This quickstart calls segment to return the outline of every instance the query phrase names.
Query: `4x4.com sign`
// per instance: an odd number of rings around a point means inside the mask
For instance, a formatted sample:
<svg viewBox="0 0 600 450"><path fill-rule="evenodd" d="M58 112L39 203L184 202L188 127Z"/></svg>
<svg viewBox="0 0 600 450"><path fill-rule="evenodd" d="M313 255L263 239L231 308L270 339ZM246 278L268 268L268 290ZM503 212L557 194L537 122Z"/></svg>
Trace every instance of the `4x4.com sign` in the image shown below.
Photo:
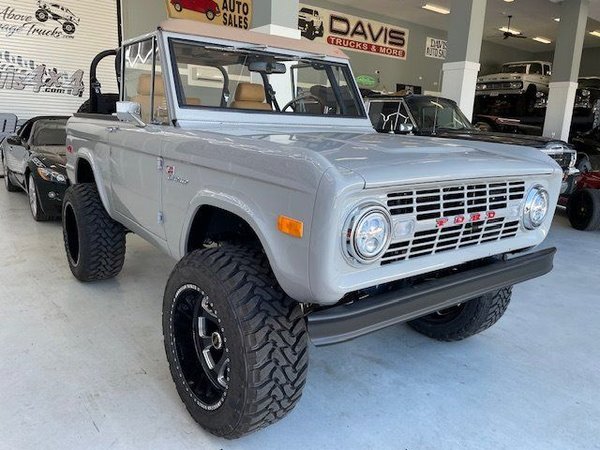
<svg viewBox="0 0 600 450"><path fill-rule="evenodd" d="M409 30L407 29L326 9L314 7L300 3L298 26L303 38L325 42L335 46L354 51L375 54L382 56L401 59L406 59L407 54Z"/></svg>

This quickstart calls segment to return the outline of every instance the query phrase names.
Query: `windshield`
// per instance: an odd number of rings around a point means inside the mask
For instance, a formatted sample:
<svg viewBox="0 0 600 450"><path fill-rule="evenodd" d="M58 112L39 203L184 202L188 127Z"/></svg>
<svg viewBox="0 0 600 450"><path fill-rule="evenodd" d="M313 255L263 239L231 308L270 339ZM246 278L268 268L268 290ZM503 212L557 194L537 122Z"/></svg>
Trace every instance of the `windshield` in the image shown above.
<svg viewBox="0 0 600 450"><path fill-rule="evenodd" d="M580 79L578 82L578 88L581 89L596 88L594 89L600 88L600 79Z"/></svg>
<svg viewBox="0 0 600 450"><path fill-rule="evenodd" d="M407 96L405 100L416 123L417 129L421 131L433 131L434 129L459 130L470 130L474 128L455 103L447 99L416 96Z"/></svg>
<svg viewBox="0 0 600 450"><path fill-rule="evenodd" d="M506 65L502 66L502 73L519 73L526 74L527 72L527 64L508 64L510 65Z"/></svg>
<svg viewBox="0 0 600 450"><path fill-rule="evenodd" d="M64 151L66 140L66 120L39 120L33 126L31 136L31 146L55 146L60 147L57 151Z"/></svg>
<svg viewBox="0 0 600 450"><path fill-rule="evenodd" d="M376 131L390 133L398 130L398 127L403 124L412 124L411 120L405 105L401 98L396 98L376 99L376 98L369 101L369 117Z"/></svg>
<svg viewBox="0 0 600 450"><path fill-rule="evenodd" d="M297 114L321 116L354 117L365 117L363 106L347 65L306 58L286 57L267 53L259 46L236 49L172 40L171 47L176 73L177 96L180 106L196 108L218 108L226 110L249 110L275 114Z"/></svg>

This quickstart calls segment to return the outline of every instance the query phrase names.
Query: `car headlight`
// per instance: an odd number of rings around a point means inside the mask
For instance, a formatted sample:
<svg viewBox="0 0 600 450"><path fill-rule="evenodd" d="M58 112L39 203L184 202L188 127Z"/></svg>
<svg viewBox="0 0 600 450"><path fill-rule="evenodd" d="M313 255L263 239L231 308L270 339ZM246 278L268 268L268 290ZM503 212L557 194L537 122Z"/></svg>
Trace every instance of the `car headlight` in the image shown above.
<svg viewBox="0 0 600 450"><path fill-rule="evenodd" d="M523 223L526 229L531 230L538 228L543 224L549 210L549 194L542 186L538 185L531 188L527 196L523 213Z"/></svg>
<svg viewBox="0 0 600 450"><path fill-rule="evenodd" d="M485 84L477 84L476 87L477 90L485 90L487 89L487 85Z"/></svg>
<svg viewBox="0 0 600 450"><path fill-rule="evenodd" d="M389 213L383 206L376 204L367 204L356 209L349 217L344 228L343 239L343 244L347 252L347 256L363 264L367 264L375 262L388 248L391 238L391 219Z"/></svg>
<svg viewBox="0 0 600 450"><path fill-rule="evenodd" d="M66 184L67 180L65 176L53 170L45 168L38 168L37 171L39 176L46 181L58 183L62 184Z"/></svg>
<svg viewBox="0 0 600 450"><path fill-rule="evenodd" d="M510 88L513 89L522 89L523 87L523 83L520 81L516 82L511 82L510 84Z"/></svg>
<svg viewBox="0 0 600 450"><path fill-rule="evenodd" d="M582 89L584 90L581 90L580 95L583 97L589 97L590 95L590 91L586 89Z"/></svg>

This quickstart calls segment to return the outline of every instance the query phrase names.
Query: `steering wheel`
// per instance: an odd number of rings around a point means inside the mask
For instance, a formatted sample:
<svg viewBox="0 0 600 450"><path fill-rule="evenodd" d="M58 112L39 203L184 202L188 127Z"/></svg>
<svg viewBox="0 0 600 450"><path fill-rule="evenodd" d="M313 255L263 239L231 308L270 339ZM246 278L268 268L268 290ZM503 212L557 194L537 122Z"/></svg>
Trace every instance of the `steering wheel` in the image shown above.
<svg viewBox="0 0 600 450"><path fill-rule="evenodd" d="M296 108L292 106L304 100L311 99L317 101L324 109L327 105L323 102L323 100L311 93L304 93L297 96L297 97L293 99L284 106L281 111L284 112L289 108L292 107L292 108L295 113L296 109Z"/></svg>

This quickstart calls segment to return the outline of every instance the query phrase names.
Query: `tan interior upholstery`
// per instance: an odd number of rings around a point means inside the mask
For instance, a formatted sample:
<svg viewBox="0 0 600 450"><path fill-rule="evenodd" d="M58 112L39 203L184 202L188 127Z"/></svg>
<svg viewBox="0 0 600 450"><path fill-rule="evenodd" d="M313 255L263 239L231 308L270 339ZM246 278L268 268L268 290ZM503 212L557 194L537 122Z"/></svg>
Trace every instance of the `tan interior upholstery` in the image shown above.
<svg viewBox="0 0 600 450"><path fill-rule="evenodd" d="M151 73L141 74L138 80L138 86L137 90L138 94L131 101L139 103L141 107L142 120L148 124L151 119L150 109L151 107ZM163 79L161 74L156 73L154 87L155 100L154 104L155 112L154 117L155 121L164 122L168 121L168 109ZM186 105L201 106L201 101L197 98L186 98Z"/></svg>
<svg viewBox="0 0 600 450"><path fill-rule="evenodd" d="M234 99L236 100L231 104L231 108L257 110L272 110L272 107L266 102L265 91L264 87L260 84L257 84L245 82L238 83Z"/></svg>
<svg viewBox="0 0 600 450"><path fill-rule="evenodd" d="M132 98L132 101L140 104L141 108L141 115L144 122L149 123L151 119L151 73L144 73L139 76L137 89L138 95ZM155 118L158 119L168 118L167 105L163 80L162 76L156 73L154 87L155 98L154 102L155 112Z"/></svg>

